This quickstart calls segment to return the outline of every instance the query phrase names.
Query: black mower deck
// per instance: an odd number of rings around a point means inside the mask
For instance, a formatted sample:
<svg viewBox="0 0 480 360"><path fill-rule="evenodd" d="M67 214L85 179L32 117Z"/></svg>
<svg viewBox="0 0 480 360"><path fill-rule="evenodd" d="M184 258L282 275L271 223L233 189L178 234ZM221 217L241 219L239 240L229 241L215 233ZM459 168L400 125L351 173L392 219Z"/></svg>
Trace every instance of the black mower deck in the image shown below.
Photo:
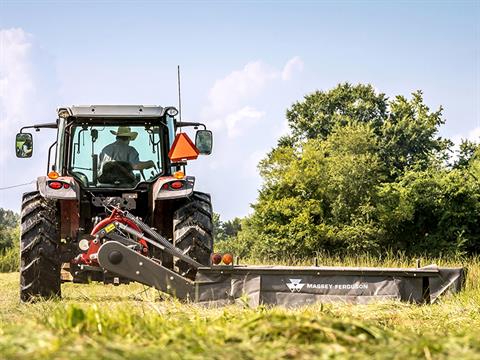
<svg viewBox="0 0 480 360"><path fill-rule="evenodd" d="M238 301L245 301L252 307L260 304L298 306L319 302L342 301L352 303L367 303L373 301L392 299L420 303L432 303L445 292L459 292L465 283L465 268L440 268L435 265L418 268L365 268L343 267L296 267L274 266L224 266L198 267L195 282L187 279L156 262L115 241L108 241L100 249L98 255L100 265L108 271L152 287L181 299L214 305L224 305Z"/></svg>

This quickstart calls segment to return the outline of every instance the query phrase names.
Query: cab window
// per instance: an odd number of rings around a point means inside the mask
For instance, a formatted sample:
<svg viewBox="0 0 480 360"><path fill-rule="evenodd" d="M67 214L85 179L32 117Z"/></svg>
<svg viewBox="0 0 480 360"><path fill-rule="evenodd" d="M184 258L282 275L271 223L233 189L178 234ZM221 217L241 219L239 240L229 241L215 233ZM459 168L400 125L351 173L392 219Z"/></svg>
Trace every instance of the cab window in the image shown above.
<svg viewBox="0 0 480 360"><path fill-rule="evenodd" d="M141 181L151 181L162 173L162 150L161 141L163 137L160 127L134 124L128 125L123 122L118 124L108 125L90 125L74 126L72 130L72 143L69 169L71 174L88 187L133 187Z"/></svg>

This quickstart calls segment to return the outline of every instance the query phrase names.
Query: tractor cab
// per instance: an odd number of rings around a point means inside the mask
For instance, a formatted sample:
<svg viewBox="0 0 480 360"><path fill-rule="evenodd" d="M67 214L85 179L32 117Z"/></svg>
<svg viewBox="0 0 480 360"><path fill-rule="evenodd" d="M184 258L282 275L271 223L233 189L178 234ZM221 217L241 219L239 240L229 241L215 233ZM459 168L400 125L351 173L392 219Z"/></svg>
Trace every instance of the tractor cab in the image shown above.
<svg viewBox="0 0 480 360"><path fill-rule="evenodd" d="M151 183L163 175L170 175L184 165L186 160L194 159L200 154L210 154L212 146L212 135L203 124L180 122L175 119L178 112L176 108L155 106L99 105L101 106L72 106L58 109L58 119L56 123L42 124L22 128L16 139L16 153L18 157L30 157L33 152L33 142L32 135L23 131L28 128L40 129L45 128L58 128L57 142L50 147L48 171L52 170L61 176L72 176L82 188L133 189L140 183ZM176 134L178 129L189 126L205 128L197 131L194 144L185 133ZM50 160L54 145L56 145L55 159ZM179 136L185 141L178 145Z"/></svg>
<svg viewBox="0 0 480 360"><path fill-rule="evenodd" d="M140 123L126 120L106 123L72 123L70 129L69 155L66 161L67 172L77 179L86 188L111 188L115 187L134 188L140 181L149 182L153 181L165 172L168 159L166 155L168 151L168 138L164 127L147 122Z"/></svg>

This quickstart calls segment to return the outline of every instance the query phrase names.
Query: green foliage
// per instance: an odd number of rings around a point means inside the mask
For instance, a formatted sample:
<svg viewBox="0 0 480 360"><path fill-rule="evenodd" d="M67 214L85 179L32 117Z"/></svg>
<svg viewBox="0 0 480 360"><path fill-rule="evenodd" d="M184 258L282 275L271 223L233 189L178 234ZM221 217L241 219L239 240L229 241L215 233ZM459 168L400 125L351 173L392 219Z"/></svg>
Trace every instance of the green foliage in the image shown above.
<svg viewBox="0 0 480 360"><path fill-rule="evenodd" d="M460 146L458 157L454 163L454 167L459 168L464 168L470 166L472 162L478 159L478 154L480 154L479 149L480 151L480 145L468 140L462 140Z"/></svg>
<svg viewBox="0 0 480 360"><path fill-rule="evenodd" d="M240 218L235 218L231 220L223 221L220 219L220 215L215 212L213 216L214 238L215 246L217 251L225 252L230 250L226 250L229 246L230 242L237 237L238 232L240 231L242 227Z"/></svg>
<svg viewBox="0 0 480 360"><path fill-rule="evenodd" d="M438 137L438 128L444 122L441 108L433 112L425 105L420 91L413 93L410 100L400 95L389 101L384 94L377 94L371 85L342 84L327 92L318 91L305 97L304 101L296 103L286 112L292 135L281 137L277 145L258 166L264 182L252 215L244 223L237 237L228 243L229 248L241 256L264 258L309 257L319 252L342 253L373 252L379 254L388 249L417 254L427 252L431 254L473 252L480 252L479 201L480 151L475 143L464 144L458 163L451 169L447 164L450 141Z"/></svg>
<svg viewBox="0 0 480 360"><path fill-rule="evenodd" d="M6 272L17 271L19 267L19 241L20 235L19 220L19 215L10 210L7 210L0 208L0 272Z"/></svg>
<svg viewBox="0 0 480 360"><path fill-rule="evenodd" d="M20 218L19 220L19 215L14 212L10 210L6 210L2 208L0 208L0 228L5 228L14 227L18 225Z"/></svg>
<svg viewBox="0 0 480 360"><path fill-rule="evenodd" d="M480 182L480 144L470 141L466 140L462 140L460 147L459 154L454 164L454 168L457 168L465 170L475 179Z"/></svg>
<svg viewBox="0 0 480 360"><path fill-rule="evenodd" d="M0 254L5 251L11 248L19 243L19 226L12 228L6 228L0 229Z"/></svg>
<svg viewBox="0 0 480 360"><path fill-rule="evenodd" d="M369 124L378 138L379 152L389 174L398 175L408 166L421 163L426 167L431 156L445 156L444 152L451 143L437 136L438 128L444 121L441 116L442 107L433 113L423 102L422 92L418 91L412 94L413 99L409 100L402 96L398 96L389 101L383 93L377 94L374 88L370 85L353 85L344 83L327 92L317 91L312 94L305 96L304 101L295 103L287 112L287 119L293 136L280 138L279 146L284 146L301 143L303 139L327 139L337 126L346 126L352 123Z"/></svg>
<svg viewBox="0 0 480 360"><path fill-rule="evenodd" d="M369 124L353 124L342 127L336 127L327 140L310 139L306 141L302 149L278 147L261 164L265 184L260 194L258 203L254 206L255 214L247 220L236 242L243 243L247 240L244 249L236 245L232 245L233 250L240 251L240 255L247 255L248 249L262 257L309 256L316 252L324 250L333 250L339 247L350 249L354 251L361 249L367 250L376 248L376 230L371 226L373 211L372 202L376 196L375 187L381 183L383 176L382 165L378 155L376 139Z"/></svg>
<svg viewBox="0 0 480 360"><path fill-rule="evenodd" d="M10 210L7 210L0 208L0 254L15 245L19 240L19 232L17 228L19 223L19 215Z"/></svg>
<svg viewBox="0 0 480 360"><path fill-rule="evenodd" d="M224 241L236 236L241 229L241 218L235 218L231 220L223 221L220 219L220 215L214 212L213 218L213 222L215 241Z"/></svg>
<svg viewBox="0 0 480 360"><path fill-rule="evenodd" d="M372 123L376 129L387 117L387 99L384 94L377 94L371 85L359 85L353 86L346 82L327 92L317 91L306 96L303 101L295 103L287 112L287 117L288 123L292 131L293 138L297 140L304 139L326 139L330 134L336 125L346 125L349 120L355 119L363 123Z"/></svg>
<svg viewBox="0 0 480 360"><path fill-rule="evenodd" d="M470 162L469 163L468 170L469 174L473 176L475 180L480 181L480 145L477 145L477 148Z"/></svg>
<svg viewBox="0 0 480 360"><path fill-rule="evenodd" d="M442 118L442 108L434 112L430 112L430 110L423 102L422 92L418 91L412 94L412 99L408 100L402 96L397 96L394 100L389 103L389 116L383 123L381 127L380 138L381 142L380 149L381 156L390 172L393 177L401 175L408 167L415 166L423 169L428 168L432 161L432 157L436 156L442 159L446 156L445 152L451 144L451 142L436 136L439 126L445 122Z"/></svg>
<svg viewBox="0 0 480 360"><path fill-rule="evenodd" d="M422 252L427 253L455 252L480 253L480 183L466 171L441 169L430 169L425 171L408 171L394 183L384 184L380 191L381 200L378 205L379 209L379 223L385 230L384 245L412 253Z"/></svg>
<svg viewBox="0 0 480 360"><path fill-rule="evenodd" d="M19 254L20 256L19 241L16 241L13 246L6 249L0 252L0 273L11 272L18 271L20 263ZM18 235L18 229L17 232Z"/></svg>

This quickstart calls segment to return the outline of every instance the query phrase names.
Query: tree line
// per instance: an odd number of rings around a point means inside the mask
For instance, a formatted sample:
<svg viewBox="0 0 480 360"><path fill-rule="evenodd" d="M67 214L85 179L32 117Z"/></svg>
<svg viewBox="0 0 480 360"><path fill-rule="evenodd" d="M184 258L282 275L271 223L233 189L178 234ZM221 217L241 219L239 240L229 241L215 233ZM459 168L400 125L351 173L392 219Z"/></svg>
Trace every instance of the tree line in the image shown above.
<svg viewBox="0 0 480 360"><path fill-rule="evenodd" d="M19 239L18 237L19 233L18 229L19 221L19 215L12 211L0 208L0 254L4 252L8 249L14 246L18 243Z"/></svg>
<svg viewBox="0 0 480 360"><path fill-rule="evenodd" d="M241 220L237 235L219 241L218 250L232 251L241 256L265 258L294 257L303 258L326 252L334 254L381 253L388 251L428 255L480 253L480 148L477 142L463 141L458 151L454 151L454 142L439 135L439 128L445 121L441 107L433 111L424 103L422 91L413 92L409 98L399 95L389 99L385 94L377 92L371 85L343 83L328 91L315 91L292 105L286 112L290 133L280 138L277 144L257 166L264 181L251 215Z"/></svg>

